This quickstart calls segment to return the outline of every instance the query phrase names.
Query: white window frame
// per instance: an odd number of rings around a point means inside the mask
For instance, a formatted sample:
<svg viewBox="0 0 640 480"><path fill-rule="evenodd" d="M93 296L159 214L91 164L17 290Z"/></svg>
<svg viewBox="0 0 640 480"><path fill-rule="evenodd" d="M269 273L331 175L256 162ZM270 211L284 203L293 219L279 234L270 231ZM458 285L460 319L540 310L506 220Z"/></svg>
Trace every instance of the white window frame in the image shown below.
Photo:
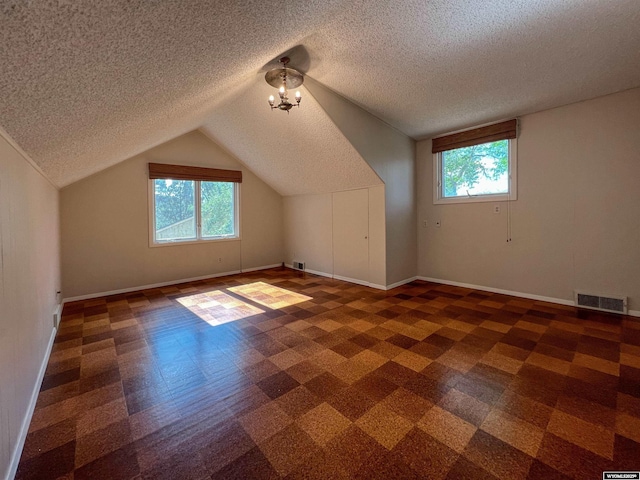
<svg viewBox="0 0 640 480"><path fill-rule="evenodd" d="M155 179L148 179L148 207L149 229L149 247L158 247L204 243L217 242L236 241L241 240L240 223L240 183L232 182L234 187L234 217L235 235L231 236L215 237L203 237L201 234L201 180L192 180L196 183L194 192L195 198L196 230L196 238L184 240L171 240L157 241L155 237L156 230L155 225Z"/></svg>
<svg viewBox="0 0 640 480"><path fill-rule="evenodd" d="M488 202L510 201L517 200L517 138L513 139L508 139L509 144L508 149L509 160L508 161L508 175L509 189L508 193L472 195L455 197L444 197L442 190L442 152L433 153L433 204L456 204L465 203Z"/></svg>

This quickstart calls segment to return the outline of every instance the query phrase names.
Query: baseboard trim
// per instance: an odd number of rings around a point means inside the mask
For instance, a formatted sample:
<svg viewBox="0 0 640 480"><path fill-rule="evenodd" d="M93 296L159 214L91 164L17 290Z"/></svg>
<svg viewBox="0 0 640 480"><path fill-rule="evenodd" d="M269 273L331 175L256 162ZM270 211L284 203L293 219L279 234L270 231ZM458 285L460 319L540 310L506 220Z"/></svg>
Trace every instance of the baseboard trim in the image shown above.
<svg viewBox="0 0 640 480"><path fill-rule="evenodd" d="M310 269L305 270L309 273L328 278L333 278L335 277L331 274L324 272L314 270Z"/></svg>
<svg viewBox="0 0 640 480"><path fill-rule="evenodd" d="M303 271L305 272L329 278L333 278L339 280L385 291L389 290L413 281L419 278L417 277L413 277L396 282L387 286L363 281L355 279L349 277L345 277L337 275L330 274L325 272L317 271L311 269L307 269ZM300 271L293 268L292 264L286 264L285 262L285 267L298 271Z"/></svg>
<svg viewBox="0 0 640 480"><path fill-rule="evenodd" d="M282 266L282 263L276 263L278 264L267 265L258 267L244 268L240 271L243 273L258 271L263 270L280 267Z"/></svg>
<svg viewBox="0 0 640 480"><path fill-rule="evenodd" d="M53 327L45 353L43 357L36 381L33 388L30 400L28 405L26 414L23 420L11 458L9 465L7 479L13 479L16 475L22 453L32 418L35 408L42 383L51 353L55 338L57 329Z"/></svg>
<svg viewBox="0 0 640 480"><path fill-rule="evenodd" d="M472 284L428 277L419 276L415 279L448 285L457 286L495 293L503 294L521 298L524 298L552 303L568 306L576 306L575 301L526 293ZM627 316L640 317L640 310L627 310Z"/></svg>
<svg viewBox="0 0 640 480"><path fill-rule="evenodd" d="M521 292L502 289L472 284L428 277L418 276L417 279L430 282L473 289L495 293L503 294L521 298L524 298L569 306L575 306L574 300L569 300L532 294Z"/></svg>
<svg viewBox="0 0 640 480"><path fill-rule="evenodd" d="M72 297L63 299L63 303L85 300L107 296L120 294L155 288L201 280L237 274L242 273L241 269L232 271L224 272L220 273L188 278L172 280L170 281L138 286L115 290L95 293ZM275 266L281 266L279 264Z"/></svg>
<svg viewBox="0 0 640 480"><path fill-rule="evenodd" d="M397 287L401 286L416 280L420 278L416 276L411 277L391 284L386 286L385 290L390 290Z"/></svg>
<svg viewBox="0 0 640 480"><path fill-rule="evenodd" d="M370 282L368 282L360 280L333 274L333 278L335 279L352 283L364 286L371 287L371 286Z"/></svg>
<svg viewBox="0 0 640 480"><path fill-rule="evenodd" d="M304 272L324 277L329 278L333 278L335 277L331 274L324 272L314 270L310 269L306 269L301 271ZM296 271L300 271L302 270L295 269L292 264L287 264L285 263L285 267Z"/></svg>

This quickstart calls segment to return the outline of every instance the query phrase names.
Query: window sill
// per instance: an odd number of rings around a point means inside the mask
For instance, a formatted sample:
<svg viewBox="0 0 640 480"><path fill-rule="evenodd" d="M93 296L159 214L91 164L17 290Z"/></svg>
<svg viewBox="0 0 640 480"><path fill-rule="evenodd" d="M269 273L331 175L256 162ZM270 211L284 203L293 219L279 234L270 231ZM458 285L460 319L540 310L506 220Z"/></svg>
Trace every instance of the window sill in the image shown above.
<svg viewBox="0 0 640 480"><path fill-rule="evenodd" d="M438 205L449 204L476 203L487 202L497 202L512 201L517 200L517 194L510 195L506 194L496 194L494 195L486 195L458 197L453 197L441 198L434 200L434 204Z"/></svg>
<svg viewBox="0 0 640 480"><path fill-rule="evenodd" d="M158 247L179 246L213 243L236 241L241 241L241 236L236 236L232 237L227 237L206 239L184 240L179 241L151 242L149 246L152 248Z"/></svg>

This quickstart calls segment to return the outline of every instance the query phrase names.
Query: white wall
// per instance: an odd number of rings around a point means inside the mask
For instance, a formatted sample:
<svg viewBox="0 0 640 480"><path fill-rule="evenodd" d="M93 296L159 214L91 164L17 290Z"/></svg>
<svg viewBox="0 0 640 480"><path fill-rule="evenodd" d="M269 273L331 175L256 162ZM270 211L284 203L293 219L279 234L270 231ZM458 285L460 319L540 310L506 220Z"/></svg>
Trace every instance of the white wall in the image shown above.
<svg viewBox="0 0 640 480"><path fill-rule="evenodd" d="M305 262L307 270L331 276L334 274L333 243L341 240L341 233L334 231L332 201L333 193L316 195L301 195L284 197L284 253L285 263L290 264L293 260ZM369 279L359 279L378 286L386 286L385 235L385 212L384 207L385 187L381 185L367 189L369 201L368 217L369 229Z"/></svg>
<svg viewBox="0 0 640 480"><path fill-rule="evenodd" d="M61 190L63 297L68 298L99 293L259 267L281 263L283 242L282 197L199 131L194 131L69 186ZM153 247L149 247L148 176L148 162L178 164L243 170L243 182L240 188L241 240L236 240Z"/></svg>
<svg viewBox="0 0 640 480"><path fill-rule="evenodd" d="M58 190L50 184L0 132L0 394L0 479L14 473L28 426L29 419L40 384L43 362L47 360L53 332L53 314L56 308L56 293L60 288L60 260Z"/></svg>
<svg viewBox="0 0 640 480"><path fill-rule="evenodd" d="M416 273L417 246L416 237L415 141L386 124L364 110L318 83L307 77L304 84L310 92L345 136L385 184L386 254L386 280L383 284L388 285L414 277Z"/></svg>
<svg viewBox="0 0 640 480"><path fill-rule="evenodd" d="M430 139L417 144L418 200L418 223L428 219L430 226L419 229L418 274L422 276L572 301L574 289L597 293L629 296L631 310L640 310L640 88L521 117L518 141L518 200L511 202L512 242L506 243L508 204L501 203L501 214L492 214L493 203L433 205L433 171ZM441 228L433 227L436 219L443 221Z"/></svg>

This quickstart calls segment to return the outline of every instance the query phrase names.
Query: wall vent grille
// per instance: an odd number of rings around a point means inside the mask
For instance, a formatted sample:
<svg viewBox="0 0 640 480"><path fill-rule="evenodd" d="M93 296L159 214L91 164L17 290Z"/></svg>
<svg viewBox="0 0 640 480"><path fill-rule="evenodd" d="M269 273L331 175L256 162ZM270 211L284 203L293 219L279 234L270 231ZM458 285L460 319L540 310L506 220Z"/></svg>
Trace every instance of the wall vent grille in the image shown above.
<svg viewBox="0 0 640 480"><path fill-rule="evenodd" d="M575 304L579 307L614 313L625 314L627 313L627 297L603 296L575 291Z"/></svg>
<svg viewBox="0 0 640 480"><path fill-rule="evenodd" d="M305 262L293 261L293 269L304 271L305 269Z"/></svg>

